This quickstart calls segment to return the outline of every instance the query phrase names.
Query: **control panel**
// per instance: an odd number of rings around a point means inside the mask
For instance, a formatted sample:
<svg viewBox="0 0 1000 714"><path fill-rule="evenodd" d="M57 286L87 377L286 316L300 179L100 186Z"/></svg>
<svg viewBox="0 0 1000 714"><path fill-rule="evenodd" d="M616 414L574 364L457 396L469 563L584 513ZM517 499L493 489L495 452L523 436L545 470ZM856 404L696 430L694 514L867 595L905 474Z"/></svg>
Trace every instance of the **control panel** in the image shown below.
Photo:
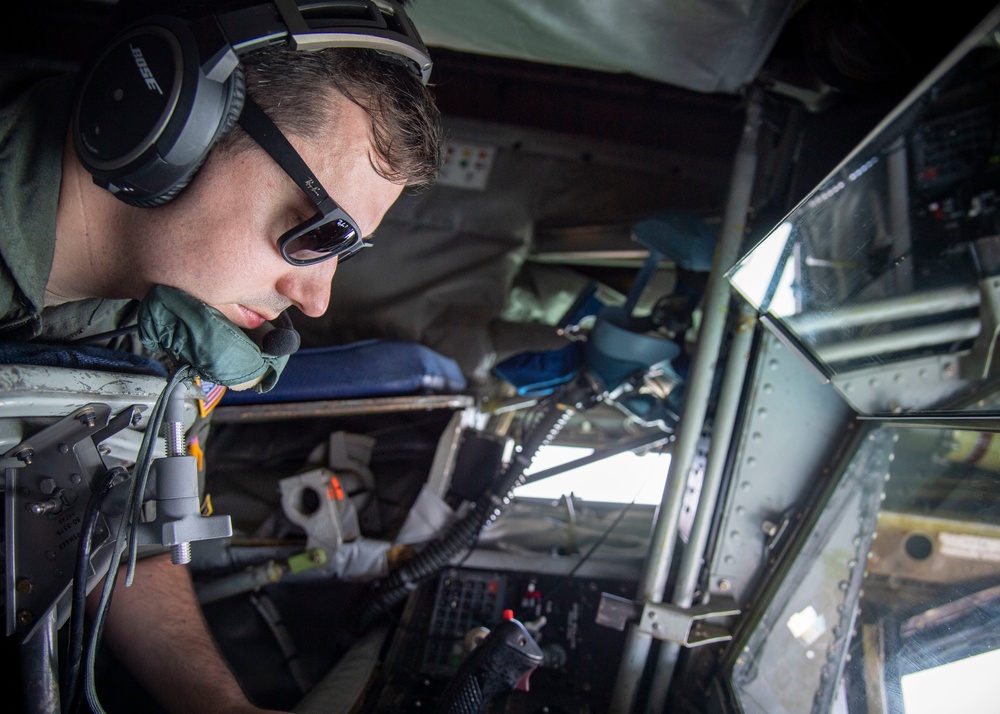
<svg viewBox="0 0 1000 714"><path fill-rule="evenodd" d="M438 698L472 647L502 621L507 610L526 627L543 652L542 663L529 675L526 692L521 688L493 699L483 711L489 712L599 713L607 710L625 634L596 624L595 619L602 591L632 597L636 584L612 580L554 575L453 568L424 584L411 596L388 654L382 682L377 685L378 694L366 712L433 711Z"/></svg>

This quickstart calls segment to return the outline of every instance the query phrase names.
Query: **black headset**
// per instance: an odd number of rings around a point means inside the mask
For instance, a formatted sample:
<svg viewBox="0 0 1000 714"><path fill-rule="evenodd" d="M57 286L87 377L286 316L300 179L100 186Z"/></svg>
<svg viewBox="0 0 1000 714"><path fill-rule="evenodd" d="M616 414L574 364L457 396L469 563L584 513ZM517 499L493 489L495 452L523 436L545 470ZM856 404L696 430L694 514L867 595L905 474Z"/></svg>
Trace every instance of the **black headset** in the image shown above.
<svg viewBox="0 0 1000 714"><path fill-rule="evenodd" d="M96 183L130 205L145 207L161 205L175 197L192 179L216 142L234 126L243 108L245 93L239 56L281 42L296 50L309 51L330 48L366 48L385 53L396 61L405 62L426 85L431 71L431 58L412 23L396 0L271 0L192 19L165 15L152 16L127 27L102 50L82 79L73 117L73 136L77 155Z"/></svg>

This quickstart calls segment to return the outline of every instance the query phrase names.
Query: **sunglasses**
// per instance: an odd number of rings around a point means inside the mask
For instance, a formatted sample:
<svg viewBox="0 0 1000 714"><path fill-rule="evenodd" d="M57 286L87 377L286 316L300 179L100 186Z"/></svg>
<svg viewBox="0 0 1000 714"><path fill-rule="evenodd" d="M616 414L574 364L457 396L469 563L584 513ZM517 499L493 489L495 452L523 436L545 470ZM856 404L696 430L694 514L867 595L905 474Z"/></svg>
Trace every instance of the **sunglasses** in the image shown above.
<svg viewBox="0 0 1000 714"><path fill-rule="evenodd" d="M340 264L372 244L361 236L361 231L344 210L331 198L300 156L266 113L248 96L238 121L243 128L275 161L301 189L318 210L315 215L284 233L278 241L278 247L284 259L292 265L301 266L314 264L337 257Z"/></svg>

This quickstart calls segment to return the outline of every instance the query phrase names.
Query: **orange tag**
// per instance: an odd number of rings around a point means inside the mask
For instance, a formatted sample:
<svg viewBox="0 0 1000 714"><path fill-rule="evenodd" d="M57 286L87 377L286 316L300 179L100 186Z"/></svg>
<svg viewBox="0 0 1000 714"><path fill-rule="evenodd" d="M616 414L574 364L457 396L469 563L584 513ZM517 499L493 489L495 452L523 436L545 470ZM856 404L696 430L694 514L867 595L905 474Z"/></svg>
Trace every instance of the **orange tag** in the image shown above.
<svg viewBox="0 0 1000 714"><path fill-rule="evenodd" d="M196 459L197 470L202 471L204 468L204 452L200 445L198 437L193 437L188 444L188 454Z"/></svg>

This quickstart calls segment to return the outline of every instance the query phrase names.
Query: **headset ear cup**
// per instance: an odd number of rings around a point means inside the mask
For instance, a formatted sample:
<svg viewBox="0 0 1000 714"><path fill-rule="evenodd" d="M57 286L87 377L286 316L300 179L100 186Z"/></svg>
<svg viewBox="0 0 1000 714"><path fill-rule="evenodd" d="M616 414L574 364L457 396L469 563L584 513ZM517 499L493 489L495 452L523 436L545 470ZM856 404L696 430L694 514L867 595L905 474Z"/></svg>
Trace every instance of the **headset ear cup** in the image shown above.
<svg viewBox="0 0 1000 714"><path fill-rule="evenodd" d="M227 113L213 142L213 146L234 128L242 112L245 102L246 95L245 76L242 66L237 65L232 75L232 93L230 99Z"/></svg>
<svg viewBox="0 0 1000 714"><path fill-rule="evenodd" d="M236 124L244 106L246 94L245 85L245 76L241 66L237 66L228 80L229 84L229 91L225 114L212 140L211 144L195 165L168 190L157 195L140 198L119 194L119 198L130 205L143 208L162 206L174 199L193 179L204 163L212 149L222 138L231 131Z"/></svg>

